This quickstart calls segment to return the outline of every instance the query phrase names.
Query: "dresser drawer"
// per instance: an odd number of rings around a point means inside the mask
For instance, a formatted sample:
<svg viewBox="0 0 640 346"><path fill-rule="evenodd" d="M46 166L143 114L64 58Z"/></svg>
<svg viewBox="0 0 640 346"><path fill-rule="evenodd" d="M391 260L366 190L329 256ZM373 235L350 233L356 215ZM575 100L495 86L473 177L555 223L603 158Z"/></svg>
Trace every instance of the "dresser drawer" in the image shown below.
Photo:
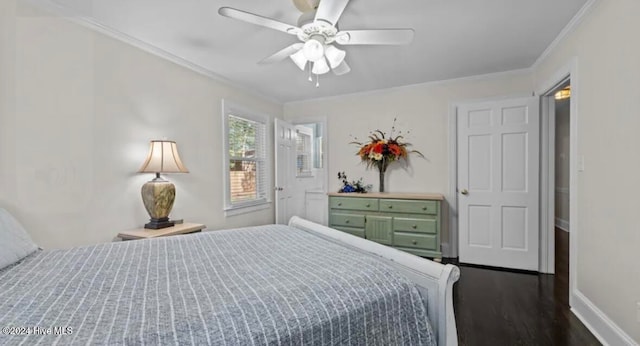
<svg viewBox="0 0 640 346"><path fill-rule="evenodd" d="M437 202L428 200L406 200L384 199L380 199L380 212L414 213L436 215L437 213Z"/></svg>
<svg viewBox="0 0 640 346"><path fill-rule="evenodd" d="M372 198L363 198L341 197L331 197L330 200L330 208L333 209L359 210L365 210L378 211L378 199Z"/></svg>
<svg viewBox="0 0 640 346"><path fill-rule="evenodd" d="M365 231L362 229L336 226L332 228L334 228L343 232L348 233L352 235L357 236L363 238L365 238Z"/></svg>
<svg viewBox="0 0 640 346"><path fill-rule="evenodd" d="M437 234L437 221L434 219L422 219L410 218L394 217L393 225L394 231L407 232L415 232L433 234Z"/></svg>
<svg viewBox="0 0 640 346"><path fill-rule="evenodd" d="M394 235L394 246L404 247L417 248L432 250L437 250L437 245L436 236L432 235L415 234L411 234L396 232Z"/></svg>
<svg viewBox="0 0 640 346"><path fill-rule="evenodd" d="M331 221L331 226L340 226L360 228L364 228L365 224L365 215L360 215L341 213L331 213L330 219Z"/></svg>

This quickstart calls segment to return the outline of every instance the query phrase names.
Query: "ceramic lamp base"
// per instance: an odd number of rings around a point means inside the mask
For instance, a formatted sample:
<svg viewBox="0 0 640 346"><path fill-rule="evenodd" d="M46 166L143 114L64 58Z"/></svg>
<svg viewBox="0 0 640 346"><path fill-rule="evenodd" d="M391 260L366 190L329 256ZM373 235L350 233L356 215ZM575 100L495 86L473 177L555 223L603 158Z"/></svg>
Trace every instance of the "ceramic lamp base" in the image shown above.
<svg viewBox="0 0 640 346"><path fill-rule="evenodd" d="M173 222L170 222L168 216L171 211L175 198L175 186L171 182L164 180L158 176L155 179L144 184L141 192L144 205L150 217L150 222L145 225L145 228L152 229L159 229L174 226Z"/></svg>

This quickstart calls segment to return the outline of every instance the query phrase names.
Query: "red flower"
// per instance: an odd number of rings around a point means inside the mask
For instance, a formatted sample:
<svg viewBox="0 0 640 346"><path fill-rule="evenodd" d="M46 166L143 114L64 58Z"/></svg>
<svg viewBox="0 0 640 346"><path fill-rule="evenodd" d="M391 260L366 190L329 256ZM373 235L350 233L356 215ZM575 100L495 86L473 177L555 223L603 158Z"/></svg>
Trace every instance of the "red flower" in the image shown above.
<svg viewBox="0 0 640 346"><path fill-rule="evenodd" d="M402 148L396 144L390 144L389 146L389 150L393 155L397 156L401 156L402 154Z"/></svg>
<svg viewBox="0 0 640 346"><path fill-rule="evenodd" d="M373 147L373 152L375 153L382 154L384 147L384 143L382 143L381 141L376 143L375 144Z"/></svg>

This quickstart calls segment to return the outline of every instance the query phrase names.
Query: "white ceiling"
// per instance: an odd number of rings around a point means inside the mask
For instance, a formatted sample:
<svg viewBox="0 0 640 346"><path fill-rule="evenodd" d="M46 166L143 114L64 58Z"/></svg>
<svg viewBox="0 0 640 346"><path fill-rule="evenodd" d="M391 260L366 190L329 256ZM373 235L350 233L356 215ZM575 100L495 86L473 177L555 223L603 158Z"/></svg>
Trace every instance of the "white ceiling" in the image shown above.
<svg viewBox="0 0 640 346"><path fill-rule="evenodd" d="M276 19L285 23L296 24L300 13L290 0L36 0L53 2L108 28L127 35L186 60L234 83L283 102L316 98L363 91L519 69L530 67L582 7L587 0L408 0L400 1L378 0L351 0L339 22L340 29L412 28L416 31L413 43L407 46L344 46L351 72L340 77L330 73L320 76L320 88L307 81L308 74L298 69L290 59L271 65L257 65L258 61L297 41L295 36L223 17L217 13L219 7L228 6Z"/></svg>

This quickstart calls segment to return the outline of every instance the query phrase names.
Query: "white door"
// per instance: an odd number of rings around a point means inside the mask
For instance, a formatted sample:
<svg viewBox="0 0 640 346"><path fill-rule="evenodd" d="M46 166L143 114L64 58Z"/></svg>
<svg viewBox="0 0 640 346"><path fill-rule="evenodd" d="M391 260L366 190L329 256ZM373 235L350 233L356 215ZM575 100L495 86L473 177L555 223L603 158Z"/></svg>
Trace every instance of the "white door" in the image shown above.
<svg viewBox="0 0 640 346"><path fill-rule="evenodd" d="M458 161L459 262L500 267L538 271L539 223L539 105L537 98L521 98L472 104L460 106L457 113Z"/></svg>
<svg viewBox="0 0 640 346"><path fill-rule="evenodd" d="M276 166L275 173L276 177L275 196L276 203L275 207L276 213L276 223L281 224L286 224L293 215L293 206L291 204L293 200L293 187L296 175L295 170L295 162L296 158L295 145L295 126L279 119L275 119L275 158Z"/></svg>

